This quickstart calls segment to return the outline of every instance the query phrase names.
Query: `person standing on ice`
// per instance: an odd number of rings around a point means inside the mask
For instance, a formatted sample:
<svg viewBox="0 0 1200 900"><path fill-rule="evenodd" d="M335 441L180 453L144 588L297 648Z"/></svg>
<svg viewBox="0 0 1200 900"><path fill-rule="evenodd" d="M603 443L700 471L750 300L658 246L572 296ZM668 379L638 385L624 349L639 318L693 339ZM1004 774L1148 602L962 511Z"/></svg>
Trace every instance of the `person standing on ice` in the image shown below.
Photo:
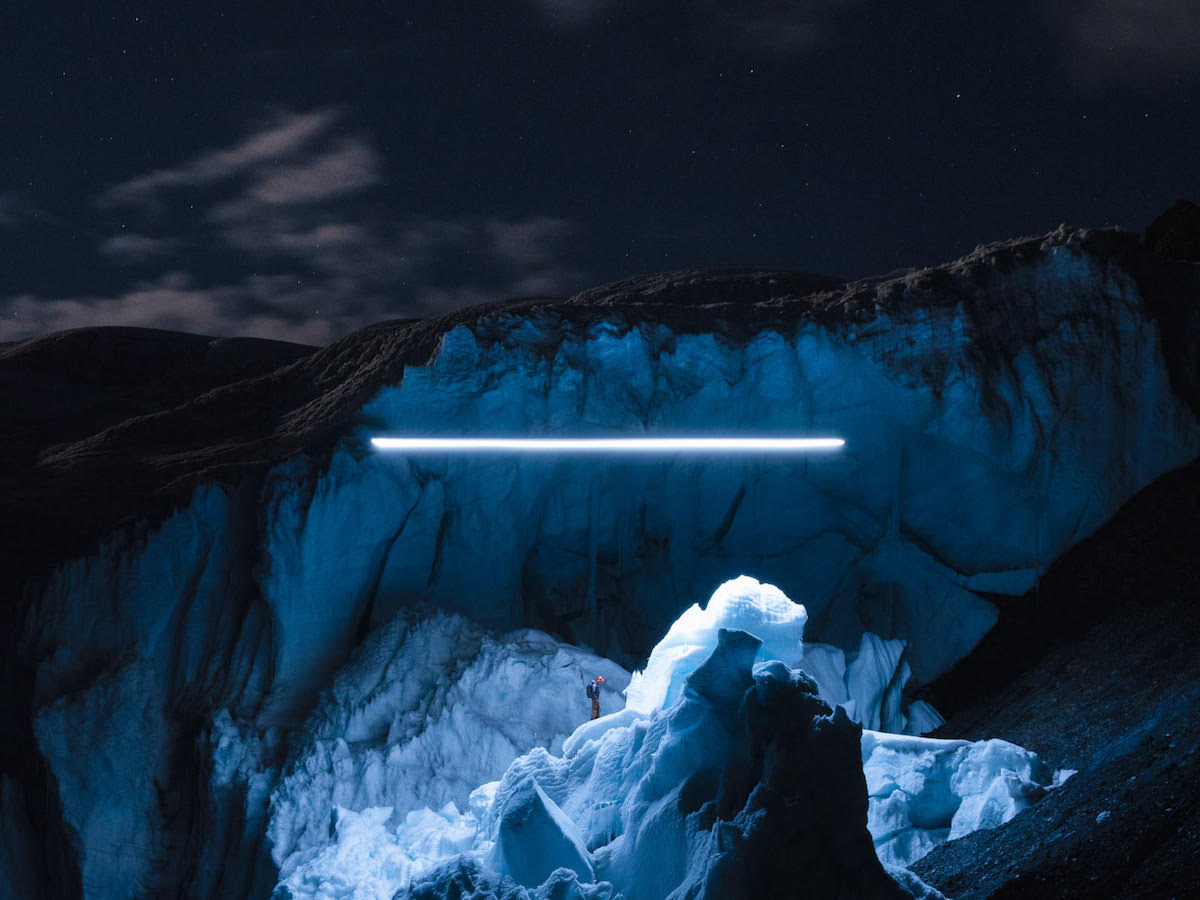
<svg viewBox="0 0 1200 900"><path fill-rule="evenodd" d="M594 680L587 685L587 695L591 702L591 711L590 720L594 720L600 717L600 703L599 703L601 687L604 682L604 677L598 675Z"/></svg>

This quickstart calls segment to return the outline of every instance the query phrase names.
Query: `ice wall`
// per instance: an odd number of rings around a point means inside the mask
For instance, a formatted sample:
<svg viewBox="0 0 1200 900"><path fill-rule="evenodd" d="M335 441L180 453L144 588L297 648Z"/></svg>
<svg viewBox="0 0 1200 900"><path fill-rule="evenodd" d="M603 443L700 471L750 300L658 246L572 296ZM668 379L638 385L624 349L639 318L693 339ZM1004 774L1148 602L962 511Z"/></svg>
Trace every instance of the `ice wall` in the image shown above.
<svg viewBox="0 0 1200 900"><path fill-rule="evenodd" d="M102 676L84 691L63 697L41 710L35 724L38 741L59 781L59 792L72 801L65 811L68 825L78 837L82 867L81 878L85 895L130 899L142 896L142 887L166 841L155 820L141 812L156 805L155 785L162 777L165 734L162 694L145 661L134 661Z"/></svg>
<svg viewBox="0 0 1200 900"><path fill-rule="evenodd" d="M484 335L465 327L449 332L434 362L379 393L365 408L361 440L375 434L706 434L726 432L831 434L848 441L842 454L809 458L533 459L492 455L474 458L367 454L347 446L305 505L313 544L325 518L354 509L353 534L374 533L373 554L387 546L372 613L377 616L415 596L427 597L497 626L521 620L636 660L647 651L645 635L661 633L694 596L704 596L729 575L748 570L807 600L812 638L853 650L865 631L908 641L913 676L924 683L967 653L994 621L994 610L977 592L1022 593L1055 556L1097 527L1142 484L1200 451L1195 416L1171 389L1155 326L1142 316L1132 284L1071 247L1055 247L1038 266L1016 272L1005 289L1038 295L1039 339L1001 359L986 359L962 307L938 307L836 329L808 322L789 335L766 331L735 347L714 334L676 334L660 326L602 322L582 331L557 321L508 318ZM308 584L321 574L300 569L289 537L270 553Z"/></svg>
<svg viewBox="0 0 1200 900"><path fill-rule="evenodd" d="M92 556L64 566L26 602L15 645L32 675L32 753L44 761L61 794L61 816L83 872L101 864L105 832L155 835L116 867L113 884L165 891L186 876L193 896L247 896L276 873L263 839L270 785L317 696L364 636L418 601L460 613L498 631L532 625L635 667L686 606L735 573L751 572L806 600L809 637L833 648L827 664L851 670L869 632L887 649L908 646L903 661L917 682L926 682L969 651L995 620L995 609L979 594L1023 592L1054 557L1097 527L1142 485L1200 453L1196 417L1172 386L1159 332L1129 274L1060 234L1005 267L953 267L888 282L905 300L846 315L802 316L783 327L757 305L735 329L708 317L705 329L678 327L600 304L565 311L495 310L447 330L434 357L378 385L334 444L249 475L214 467L187 505L162 523L130 525ZM371 452L366 440L374 434L710 434L715 431L834 434L847 440L846 451L829 457L637 460L402 457ZM108 821L97 820L92 797L101 763L60 751L58 723L70 720L116 754L124 738L105 732L102 721L127 705L121 686L134 670L145 684L128 716L158 721L131 786ZM258 762L248 768L217 766L211 750L234 733ZM35 839L39 828L6 813L6 831ZM902 692L884 687L894 710Z"/></svg>

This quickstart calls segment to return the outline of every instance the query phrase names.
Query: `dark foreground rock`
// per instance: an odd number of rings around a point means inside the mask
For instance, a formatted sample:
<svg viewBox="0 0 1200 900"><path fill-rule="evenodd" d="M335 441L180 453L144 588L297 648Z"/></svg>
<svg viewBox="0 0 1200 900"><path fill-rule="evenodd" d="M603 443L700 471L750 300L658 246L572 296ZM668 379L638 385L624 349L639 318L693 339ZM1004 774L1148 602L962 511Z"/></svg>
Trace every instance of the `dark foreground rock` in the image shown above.
<svg viewBox="0 0 1200 900"><path fill-rule="evenodd" d="M1054 564L1037 589L1008 610L974 655L932 687L931 698L951 713L942 733L969 738L1002 737L1038 752L1049 764L1080 770L1062 787L1000 829L977 833L938 848L913 868L921 877L954 898L1079 897L1194 897L1200 888L1200 738L1200 523L1200 467L1198 463L1164 477L1141 493L1105 528Z"/></svg>

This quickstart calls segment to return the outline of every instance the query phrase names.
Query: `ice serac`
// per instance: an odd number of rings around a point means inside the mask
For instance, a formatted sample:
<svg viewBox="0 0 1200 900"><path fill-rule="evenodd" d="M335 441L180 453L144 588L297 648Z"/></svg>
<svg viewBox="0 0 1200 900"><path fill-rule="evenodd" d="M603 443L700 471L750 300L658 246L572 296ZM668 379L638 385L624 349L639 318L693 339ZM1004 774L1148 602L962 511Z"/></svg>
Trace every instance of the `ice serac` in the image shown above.
<svg viewBox="0 0 1200 900"><path fill-rule="evenodd" d="M807 618L806 607L792 601L775 586L762 584L752 577L741 576L720 586L704 606L693 604L672 624L665 637L655 645L644 670L633 674L626 699L630 708L645 714L670 706L679 698L690 675L703 664L713 666L712 656L722 629L734 629L758 636L750 659L776 659L795 664L803 655L802 639ZM747 685L737 687L740 696Z"/></svg>
<svg viewBox="0 0 1200 900"><path fill-rule="evenodd" d="M469 617L494 634L534 626L634 669L683 610L735 573L750 572L805 600L808 639L831 647L822 664L840 676L844 694L879 697L880 727L923 731L936 717L904 699L904 671L923 684L964 656L997 618L985 595L1023 593L1058 554L1094 530L1149 481L1200 454L1195 357L1195 265L1156 257L1134 234L1066 231L989 246L947 265L837 286L779 273L680 273L636 279L563 300L487 306L427 322L380 324L274 371L209 382L154 409L139 403L86 431L23 434L0 501L20 524L2 552L33 551L46 572L14 585L1 662L18 734L5 763L22 799L0 805L11 846L38 846L38 854L12 854L8 882L52 884L51 870L112 871L112 879L88 876L87 897L120 896L127 886L213 897L260 895L279 875L262 831L272 794L322 690L366 635L420 602ZM372 453L367 439L380 433L462 435L712 434L715 428L759 435L832 434L847 440L844 452L825 456L621 460L409 457ZM65 716L112 748L126 741L101 724L126 703L124 665L144 673L137 714L154 736L122 802L97 820L92 791L103 762L62 753L55 724ZM113 861L90 836L116 829L155 837ZM345 764L333 736L318 770ZM0 366L37 347L0 350Z"/></svg>
<svg viewBox="0 0 1200 900"><path fill-rule="evenodd" d="M605 887L628 900L656 900L668 897L731 898L785 895L802 883L814 896L907 897L878 861L865 826L866 796L857 759L860 730L817 698L812 683L779 663L753 668L760 640L744 631L721 629L711 654L687 676L680 697L668 708L609 729L561 759L539 750L515 760L496 789L494 804L481 818L475 858L496 875L497 850L482 856L484 848L505 846L511 808L539 807L554 811L554 827L544 823L522 849L533 852L544 833L546 846L565 847L541 862L539 873L524 875L530 895L546 896L552 878L571 885L595 879L587 888ZM463 861L455 858L428 873L421 882L402 887L397 897L457 897L456 880L465 877ZM494 876L490 883L486 883L480 897L507 896ZM587 878L579 872L587 863L594 874ZM586 851L574 839L579 833Z"/></svg>
<svg viewBox="0 0 1200 900"><path fill-rule="evenodd" d="M664 638L654 647L644 669L633 674L627 694L627 707L644 715L668 706L677 700L689 675L713 653L721 629L743 630L756 636L760 642L753 656L757 662L778 661L803 670L815 679L821 698L831 705L843 707L851 719L867 727L901 733L921 733L941 723L941 717L926 702L903 699L903 691L910 674L903 640L884 641L872 633L864 633L858 650L848 654L837 647L803 641L808 615L804 605L796 603L775 586L744 575L720 585L704 606L692 604L671 626ZM579 741L591 729L605 726L589 726L573 735L571 741Z"/></svg>
<svg viewBox="0 0 1200 900"><path fill-rule="evenodd" d="M565 869L573 873L579 881L592 882L596 880L589 854L575 825L542 790L536 779L531 777L505 795L502 807L497 811L498 825L490 867L500 874L510 876L518 883L536 889L557 870Z"/></svg>
<svg viewBox="0 0 1200 900"><path fill-rule="evenodd" d="M1041 799L1066 773L1053 774L1034 753L1002 740L981 741L941 740L864 731L862 742L863 765L870 799L868 824L880 859L891 865L908 866L940 844L981 829L996 828Z"/></svg>
<svg viewBox="0 0 1200 900"><path fill-rule="evenodd" d="M427 608L403 611L370 636L337 675L294 740L292 755L270 797L269 847L284 882L329 844L330 821L336 810L339 822L358 822L364 810L387 807L386 821L429 809L429 815L457 818L459 810L470 811L475 788L500 776L516 756L542 746L558 753L585 711L584 686L598 674L606 678L601 704L608 711L620 711L629 674L612 662L527 629L496 637L464 617ZM419 867L420 852L405 864Z"/></svg>
<svg viewBox="0 0 1200 900"><path fill-rule="evenodd" d="M556 754L540 746L512 760L499 780L480 785L463 803L407 811L401 820L393 806L334 811L332 826L312 833L307 848L286 861L277 897L456 897L469 886L477 897L621 896L630 899L775 896L802 880L819 896L938 896L902 867L941 842L1003 823L1047 793L1050 774L1034 754L1002 741L971 743L863 731L846 715L847 703L831 709L814 678L776 657L799 658L805 611L775 587L744 576L721 586L706 605L689 608L656 647L645 670L634 675L627 707L579 726ZM514 717L536 720L541 696L513 711ZM497 723L477 722L471 733L486 744ZM359 777L348 769L330 775L354 784ZM437 691L409 675L412 691Z"/></svg>
<svg viewBox="0 0 1200 900"><path fill-rule="evenodd" d="M534 891L528 891L508 877L499 875L467 857L458 857L454 861L415 881L408 887L395 893L394 900L444 900L448 897L476 900L613 900L612 886L606 882L595 884L580 884L574 872L568 869L558 869Z"/></svg>

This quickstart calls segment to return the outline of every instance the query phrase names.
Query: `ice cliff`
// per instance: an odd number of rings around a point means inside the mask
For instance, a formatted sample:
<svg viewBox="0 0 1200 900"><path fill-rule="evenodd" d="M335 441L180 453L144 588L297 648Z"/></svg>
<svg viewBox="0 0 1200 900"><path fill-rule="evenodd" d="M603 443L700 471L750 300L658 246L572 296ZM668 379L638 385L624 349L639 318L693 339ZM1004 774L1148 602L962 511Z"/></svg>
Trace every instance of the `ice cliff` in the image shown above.
<svg viewBox="0 0 1200 900"><path fill-rule="evenodd" d="M378 325L273 371L217 367L188 394L94 411L66 424L18 417L2 504L12 537L5 545L4 667L10 740L0 777L3 881L30 896L128 897L179 890L191 896L262 896L280 876L267 831L276 790L339 767L362 775L361 802L389 779L436 766L399 697L377 702L364 692L360 719L321 718L320 692L370 635L421 603L478 623L480 635L534 627L634 669L685 608L731 576L750 571L806 602L808 636L829 650L809 655L810 672L844 688L831 702L848 704L875 659L889 679L867 706L886 723L920 732L935 720L903 690L929 681L967 654L998 616L989 598L1023 593L1055 557L1097 528L1143 485L1200 453L1194 267L1158 258L1131 234L1066 231L990 246L950 264L840 286L779 273L686 273L637 279L563 300L486 306L432 321ZM701 434L728 432L836 434L848 443L837 457L631 460L399 457L371 453L373 434ZM0 349L0 383L18 389L46 351L28 342ZM549 722L486 750L489 765L567 731ZM312 774L289 771L301 735L320 734ZM430 649L473 660L471 639L429 633ZM344 798L328 794L311 810L314 822ZM86 735L96 753L72 753L74 734ZM310 814L295 800L295 822Z"/></svg>

